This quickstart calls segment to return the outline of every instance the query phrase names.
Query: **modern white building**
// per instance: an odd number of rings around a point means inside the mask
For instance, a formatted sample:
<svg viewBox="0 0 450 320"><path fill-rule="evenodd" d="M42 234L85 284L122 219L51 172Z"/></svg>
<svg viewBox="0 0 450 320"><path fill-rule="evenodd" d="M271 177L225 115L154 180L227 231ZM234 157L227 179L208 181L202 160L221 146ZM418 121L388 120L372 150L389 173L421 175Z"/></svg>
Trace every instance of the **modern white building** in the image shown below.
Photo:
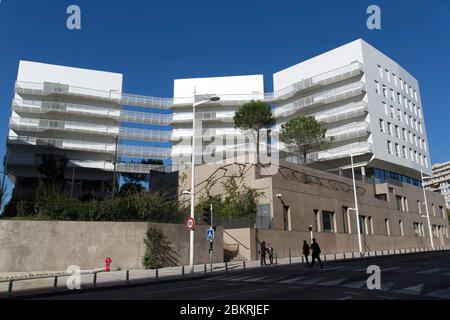
<svg viewBox="0 0 450 320"><path fill-rule="evenodd" d="M170 140L170 131L150 130L126 126L127 123L142 125L168 125L171 121L171 114L153 114L145 111L146 108L170 109L172 99L159 99L130 95L122 92L122 74L30 62L20 61L12 106L12 112L9 124L8 147L4 161L7 174L15 184L13 198L27 198L28 194L36 188L41 175L37 169L43 154L53 154L58 161L65 157L68 161L65 177L67 181L66 189L76 196L93 191L101 195L111 191L114 181L117 185L118 177L114 177L114 172L148 173L153 166L149 165L120 162L120 158L131 159L165 159L170 157L170 148L147 147L138 144L130 145L121 143L129 140L137 142L166 142ZM125 110L126 104L143 108L142 112Z"/></svg>
<svg viewBox="0 0 450 320"><path fill-rule="evenodd" d="M387 178L419 185L421 169L426 175L431 173L430 159L421 99L418 81L397 63L364 41L359 39L288 68L274 74L274 98L276 102L275 115L278 119L275 130L279 130L282 124L294 117L301 115L312 115L328 130L327 135L334 138L334 143L327 149L309 155L312 159L327 163L333 167L348 168L350 164L350 153L355 156L356 165L361 168L361 174L383 181Z"/></svg>
<svg viewBox="0 0 450 320"><path fill-rule="evenodd" d="M273 74L273 93L265 92L263 75L258 75L181 79L174 80L174 98L157 98L127 94L122 91L122 74L21 61L15 88L5 164L7 173L16 183L16 190L34 188L40 175L35 169L42 154L50 152L69 158L69 169L66 175L69 190L78 194L93 189L100 192L109 192L113 184L115 172L147 173L153 166L126 162L134 159L138 162L144 159L172 159L172 170L191 164L192 140L193 101L196 105L196 138L203 138L195 154L201 156L196 163L221 161L240 152L241 145L248 149L250 137L234 127L233 115L239 106L252 100L264 100L272 106L277 122L271 131L277 133L285 122L296 116L313 115L327 130L327 134L335 140L327 150L317 150L307 156L327 167L345 173L350 167L350 155L353 154L358 172L375 182L398 181L420 185L420 172L430 176L431 169L425 123L418 81L394 61L364 41L359 39ZM287 160L296 160L274 137L271 143ZM159 125L158 129L147 129L147 125ZM219 101L208 101L211 96L219 97Z"/></svg>
<svg viewBox="0 0 450 320"><path fill-rule="evenodd" d="M425 180L424 185L428 188L433 191L438 192L444 195L447 208L450 209L450 161L447 162L434 164L432 168L433 172L432 176Z"/></svg>

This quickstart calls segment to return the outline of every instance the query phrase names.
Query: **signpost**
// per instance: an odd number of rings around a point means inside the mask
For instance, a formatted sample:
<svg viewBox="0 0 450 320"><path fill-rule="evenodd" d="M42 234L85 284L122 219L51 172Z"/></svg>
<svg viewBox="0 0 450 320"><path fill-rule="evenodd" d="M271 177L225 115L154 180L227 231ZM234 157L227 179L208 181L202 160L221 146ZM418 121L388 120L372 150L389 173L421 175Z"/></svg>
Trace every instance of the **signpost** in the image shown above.
<svg viewBox="0 0 450 320"><path fill-rule="evenodd" d="M206 239L211 242L210 243L209 253L210 267L211 272L213 271L212 266L212 261L213 247L213 243L215 235L215 233L213 227L213 207L211 203L210 207L211 219L211 225L209 229L207 230L206 235Z"/></svg>

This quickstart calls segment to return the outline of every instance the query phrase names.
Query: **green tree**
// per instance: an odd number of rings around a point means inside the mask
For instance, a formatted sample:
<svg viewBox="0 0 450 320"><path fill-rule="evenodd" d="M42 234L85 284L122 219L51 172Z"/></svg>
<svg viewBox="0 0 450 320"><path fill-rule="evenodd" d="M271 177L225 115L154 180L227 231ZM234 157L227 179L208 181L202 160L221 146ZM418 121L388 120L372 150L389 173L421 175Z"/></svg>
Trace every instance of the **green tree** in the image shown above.
<svg viewBox="0 0 450 320"><path fill-rule="evenodd" d="M286 123L282 125L279 138L281 142L283 142L289 150L303 157L305 165L306 164L307 154L312 151L322 150L329 146L333 139L326 136L327 129L323 128L312 116L305 117L301 116L290 120Z"/></svg>
<svg viewBox="0 0 450 320"><path fill-rule="evenodd" d="M273 115L270 105L262 101L253 101L246 103L239 108L236 112L233 119L234 119L235 127L240 128L244 130L252 130L256 131L256 143L257 163L259 163L259 150L260 134L260 130L266 128L270 128L275 122L275 118Z"/></svg>
<svg viewBox="0 0 450 320"><path fill-rule="evenodd" d="M171 250L170 243L167 238L162 231L156 228L149 227L146 233L146 237L144 238L145 248L146 246L145 254L142 260L145 269L154 269L157 267L159 268L167 266L174 265L173 263L167 264L167 259L171 254Z"/></svg>
<svg viewBox="0 0 450 320"><path fill-rule="evenodd" d="M37 171L41 174L41 178L43 182L46 186L61 192L64 190L65 182L65 172L67 168L68 163L69 159L65 156L56 156L52 154L47 154L45 153L41 155L41 163L37 167Z"/></svg>

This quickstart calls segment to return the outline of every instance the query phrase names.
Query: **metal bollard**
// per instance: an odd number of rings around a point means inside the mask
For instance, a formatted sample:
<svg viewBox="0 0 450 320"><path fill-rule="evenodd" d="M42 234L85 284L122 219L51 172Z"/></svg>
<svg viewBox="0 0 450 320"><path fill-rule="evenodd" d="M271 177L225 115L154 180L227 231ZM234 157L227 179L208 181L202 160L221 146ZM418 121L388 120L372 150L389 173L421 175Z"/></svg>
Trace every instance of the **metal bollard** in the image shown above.
<svg viewBox="0 0 450 320"><path fill-rule="evenodd" d="M129 270L126 270L126 283L129 283Z"/></svg>
<svg viewBox="0 0 450 320"><path fill-rule="evenodd" d="M326 263L326 254L324 254L324 260Z"/></svg>
<svg viewBox="0 0 450 320"><path fill-rule="evenodd" d="M183 264L182 266L182 278L186 277L185 276L185 269Z"/></svg>
<svg viewBox="0 0 450 320"><path fill-rule="evenodd" d="M275 252L275 263L277 267L278 265L277 252Z"/></svg>
<svg viewBox="0 0 450 320"><path fill-rule="evenodd" d="M58 278L56 275L54 278L54 285L53 286L55 291L57 289L58 283Z"/></svg>
<svg viewBox="0 0 450 320"><path fill-rule="evenodd" d="M204 264L204 272L206 275L207 271L207 266L208 265Z"/></svg>
<svg viewBox="0 0 450 320"><path fill-rule="evenodd" d="M356 258L354 256L354 252L352 252L352 259Z"/></svg>
<svg viewBox="0 0 450 320"><path fill-rule="evenodd" d="M93 286L96 287L97 283L97 273L95 272L93 276Z"/></svg>
<svg viewBox="0 0 450 320"><path fill-rule="evenodd" d="M301 259L302 259L302 263L304 263L304 256L302 256Z"/></svg>
<svg viewBox="0 0 450 320"><path fill-rule="evenodd" d="M291 258L291 248L289 248L289 265L293 264L292 263Z"/></svg>
<svg viewBox="0 0 450 320"><path fill-rule="evenodd" d="M243 261L243 269L245 272L246 268L246 263L244 259Z"/></svg>
<svg viewBox="0 0 450 320"><path fill-rule="evenodd" d="M228 272L228 262L225 262L225 271Z"/></svg>
<svg viewBox="0 0 450 320"><path fill-rule="evenodd" d="M11 296L12 294L13 284L13 280L9 280L8 289L8 295Z"/></svg>
<svg viewBox="0 0 450 320"><path fill-rule="evenodd" d="M158 266L156 266L155 275L156 280L160 279L159 278L159 271Z"/></svg>
<svg viewBox="0 0 450 320"><path fill-rule="evenodd" d="M346 259L345 252L343 254L343 259Z"/></svg>
<svg viewBox="0 0 450 320"><path fill-rule="evenodd" d="M337 257L336 259L336 253L334 253L334 259L336 262Z"/></svg>

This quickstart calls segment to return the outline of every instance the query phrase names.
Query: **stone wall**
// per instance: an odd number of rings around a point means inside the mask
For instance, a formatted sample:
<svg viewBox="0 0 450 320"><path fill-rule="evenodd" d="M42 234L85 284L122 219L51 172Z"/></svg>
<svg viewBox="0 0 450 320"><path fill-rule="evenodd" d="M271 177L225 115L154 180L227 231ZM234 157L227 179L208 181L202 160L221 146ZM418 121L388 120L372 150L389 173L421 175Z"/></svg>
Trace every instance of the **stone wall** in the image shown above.
<svg viewBox="0 0 450 320"><path fill-rule="evenodd" d="M58 271L66 270L69 265L77 265L84 270L104 267L104 260L108 256L113 259L112 266L123 269L142 269L142 258L145 252L144 238L148 227L148 223L134 222L102 222L18 221L0 220L0 272L39 271ZM170 242L172 250L167 260L177 265L189 265L189 233L183 225L150 223L151 225L162 230ZM195 242L195 264L209 263L209 243L205 238L207 226L197 226ZM223 262L223 228L217 227L214 251L214 262Z"/></svg>

